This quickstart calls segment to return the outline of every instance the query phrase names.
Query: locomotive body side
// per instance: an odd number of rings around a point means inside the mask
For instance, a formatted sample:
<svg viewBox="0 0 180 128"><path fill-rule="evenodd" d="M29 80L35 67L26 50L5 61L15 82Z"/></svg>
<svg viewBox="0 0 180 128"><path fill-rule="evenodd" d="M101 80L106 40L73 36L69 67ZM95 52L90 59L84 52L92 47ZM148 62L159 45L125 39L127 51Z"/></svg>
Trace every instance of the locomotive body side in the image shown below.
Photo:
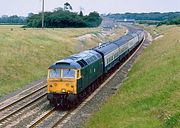
<svg viewBox="0 0 180 128"><path fill-rule="evenodd" d="M81 68L81 77L77 82L78 87L76 88L78 88L77 92L78 94L82 92L85 89L99 77L103 74L103 63L102 56L98 53L92 50L90 51L94 54L92 58L91 56L88 60L85 59L87 63L87 65Z"/></svg>

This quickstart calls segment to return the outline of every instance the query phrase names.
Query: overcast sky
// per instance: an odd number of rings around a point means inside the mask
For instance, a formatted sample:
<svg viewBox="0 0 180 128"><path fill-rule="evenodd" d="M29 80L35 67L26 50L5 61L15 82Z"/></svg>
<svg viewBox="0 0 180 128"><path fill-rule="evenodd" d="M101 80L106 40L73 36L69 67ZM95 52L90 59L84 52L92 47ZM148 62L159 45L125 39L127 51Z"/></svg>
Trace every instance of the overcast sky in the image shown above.
<svg viewBox="0 0 180 128"><path fill-rule="evenodd" d="M72 6L73 7L73 11L79 12L80 8L80 7L84 8L84 13L87 14L92 11L97 11L102 14L106 13L115 13L134 12L165 12L176 11L180 11L180 0L45 0L45 10L47 11L51 11L55 8L59 7L63 7L64 2L69 2ZM36 13L40 12L41 10L41 6L42 0L0 0L0 16L5 15L15 15L27 16L27 14L31 12Z"/></svg>

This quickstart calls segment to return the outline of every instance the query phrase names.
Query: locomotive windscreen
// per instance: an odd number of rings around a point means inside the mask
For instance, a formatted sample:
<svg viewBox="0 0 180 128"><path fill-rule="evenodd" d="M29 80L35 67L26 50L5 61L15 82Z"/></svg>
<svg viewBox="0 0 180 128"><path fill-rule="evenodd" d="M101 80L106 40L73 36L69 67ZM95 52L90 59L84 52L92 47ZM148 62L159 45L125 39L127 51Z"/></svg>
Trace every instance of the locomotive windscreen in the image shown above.
<svg viewBox="0 0 180 128"><path fill-rule="evenodd" d="M49 77L52 78L60 78L61 76L61 70L59 69L50 69Z"/></svg>
<svg viewBox="0 0 180 128"><path fill-rule="evenodd" d="M50 69L49 76L49 78L53 78L51 79L56 78L56 79L59 78L75 78L75 70L73 69Z"/></svg>
<svg viewBox="0 0 180 128"><path fill-rule="evenodd" d="M71 69L62 69L63 74L62 72L62 78L75 78L75 70Z"/></svg>

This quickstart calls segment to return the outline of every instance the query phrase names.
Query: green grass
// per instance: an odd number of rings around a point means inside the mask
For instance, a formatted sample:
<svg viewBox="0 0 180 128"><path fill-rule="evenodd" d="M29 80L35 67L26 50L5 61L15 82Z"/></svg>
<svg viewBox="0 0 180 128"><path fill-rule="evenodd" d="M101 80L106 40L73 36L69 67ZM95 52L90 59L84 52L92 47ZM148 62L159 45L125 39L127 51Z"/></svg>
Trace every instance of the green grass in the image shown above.
<svg viewBox="0 0 180 128"><path fill-rule="evenodd" d="M145 31L146 29L149 33L150 31L151 36L154 38L160 35L163 35L165 31L169 30L170 29L176 27L173 25L167 25L169 26L164 25L160 27L157 27L153 25L151 25L146 27L145 26ZM142 26L144 26L143 24Z"/></svg>
<svg viewBox="0 0 180 128"><path fill-rule="evenodd" d="M96 37L86 40L84 42L80 42L75 38L85 34L94 33L98 33L102 31L97 28L84 28L76 29L78 28L43 29L45 30L39 29L25 29L20 26L6 25L1 25L0 28L0 98L6 94L18 89L35 80L37 80L47 75L47 70L48 66L56 61L72 54L95 46L102 40L100 37ZM120 29L116 36L116 38L125 31Z"/></svg>
<svg viewBox="0 0 180 128"><path fill-rule="evenodd" d="M180 128L180 35L180 27L170 26L161 26L163 27L156 28L152 27L151 29L153 29L159 33L163 33L165 36L153 42L137 60L128 75L128 78L114 96L109 98L106 103L103 104L98 112L94 112L94 114L88 122L85 127L90 128Z"/></svg>

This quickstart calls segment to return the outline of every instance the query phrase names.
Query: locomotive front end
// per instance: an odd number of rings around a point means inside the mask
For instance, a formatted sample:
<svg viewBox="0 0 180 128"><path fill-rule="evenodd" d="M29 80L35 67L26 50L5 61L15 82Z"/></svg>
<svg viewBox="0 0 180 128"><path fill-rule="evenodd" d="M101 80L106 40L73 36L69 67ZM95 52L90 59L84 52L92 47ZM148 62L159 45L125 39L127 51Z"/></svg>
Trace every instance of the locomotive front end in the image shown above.
<svg viewBox="0 0 180 128"><path fill-rule="evenodd" d="M77 81L80 77L80 70L76 69L63 69L55 68L53 69L49 69L48 72L48 93L47 97L51 104L55 106L56 106L64 104L68 104L68 102L72 101L76 98L77 90Z"/></svg>

